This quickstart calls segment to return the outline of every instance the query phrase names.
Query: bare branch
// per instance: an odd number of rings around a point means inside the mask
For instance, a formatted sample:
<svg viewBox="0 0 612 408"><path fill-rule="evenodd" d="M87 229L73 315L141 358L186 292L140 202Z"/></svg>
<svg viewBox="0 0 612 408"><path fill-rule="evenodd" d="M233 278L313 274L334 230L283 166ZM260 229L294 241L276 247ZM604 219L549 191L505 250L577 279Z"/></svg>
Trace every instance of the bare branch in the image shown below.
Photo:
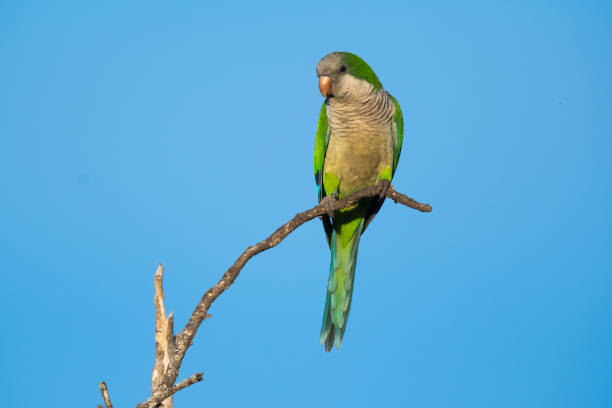
<svg viewBox="0 0 612 408"><path fill-rule="evenodd" d="M387 197L394 201L423 212L431 212L432 208L427 204L420 203L398 192L387 182L371 186L338 200L328 197L318 205L306 211L299 213L264 240L253 246L249 246L227 270L217 284L205 292L182 331L174 338L173 333L173 317L172 313L167 317L164 303L163 282L163 266L159 264L154 277L155 293L154 297L156 321L156 357L152 375L152 396L140 404L136 408L172 408L172 395L181 390L203 380L203 373L197 373L175 385L183 359L202 321L210 316L207 312L213 302L226 290L231 286L247 262L254 256L277 245L299 226L311 220L352 205L365 198L378 195ZM106 408L112 408L105 382L99 384Z"/></svg>
<svg viewBox="0 0 612 408"><path fill-rule="evenodd" d="M299 213L288 222L283 225L267 238L253 246L249 246L238 258L234 263L224 274L219 282L205 292L183 330L175 338L176 354L173 361L166 374L168 382L173 383L177 377L180 366L187 350L191 345L194 337L202 321L208 316L207 312L210 306L226 289L230 287L248 261L254 256L277 245L293 231L303 224L330 211L338 210L354 204L364 198L378 195L384 188L382 184L378 184L366 188L339 200L333 200L329 206L318 205L309 210ZM386 192L386 196L394 201L423 212L431 212L432 208L427 204L420 203L398 192L391 186Z"/></svg>
<svg viewBox="0 0 612 408"><path fill-rule="evenodd" d="M113 406L110 400L110 399L106 383L103 381L99 383L99 388L106 408L113 408Z"/></svg>
<svg viewBox="0 0 612 408"><path fill-rule="evenodd" d="M137 408L156 408L162 406L162 401L167 402L165 401L171 400L171 396L177 392L185 388L198 382L202 381L203 377L203 373L196 373L190 377L180 382L174 386L170 388L163 388L153 393L153 395L147 400L137 405Z"/></svg>
<svg viewBox="0 0 612 408"><path fill-rule="evenodd" d="M167 317L164 303L163 280L163 266L159 264L154 277L154 281L155 293L154 297L155 313L155 325L156 329L155 336L155 344L156 348L154 368L152 374L152 396L159 390L170 387L173 383L164 383L164 375L170 365L171 360L175 353L175 348L173 328L173 317L172 313ZM161 406L164 408L173 408L173 402L171 396L162 402Z"/></svg>
<svg viewBox="0 0 612 408"><path fill-rule="evenodd" d="M392 200L396 203L399 203L422 212L432 212L432 207L428 204L420 203L409 197L401 193L397 192L392 185L387 192L386 196Z"/></svg>
<svg viewBox="0 0 612 408"><path fill-rule="evenodd" d="M175 393L187 387L203 380L203 373L196 373L190 377L180 382L173 387L173 393Z"/></svg>

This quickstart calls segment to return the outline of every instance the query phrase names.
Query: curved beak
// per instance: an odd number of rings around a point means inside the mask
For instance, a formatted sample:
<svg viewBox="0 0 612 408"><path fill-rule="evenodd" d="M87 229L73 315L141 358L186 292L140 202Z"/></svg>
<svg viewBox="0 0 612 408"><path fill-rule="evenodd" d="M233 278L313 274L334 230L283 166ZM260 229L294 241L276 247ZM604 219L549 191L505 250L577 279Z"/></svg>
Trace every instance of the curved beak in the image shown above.
<svg viewBox="0 0 612 408"><path fill-rule="evenodd" d="M323 97L328 98L326 97L332 96L332 80L330 76L325 75L321 75L320 77L319 75L319 88L321 93Z"/></svg>

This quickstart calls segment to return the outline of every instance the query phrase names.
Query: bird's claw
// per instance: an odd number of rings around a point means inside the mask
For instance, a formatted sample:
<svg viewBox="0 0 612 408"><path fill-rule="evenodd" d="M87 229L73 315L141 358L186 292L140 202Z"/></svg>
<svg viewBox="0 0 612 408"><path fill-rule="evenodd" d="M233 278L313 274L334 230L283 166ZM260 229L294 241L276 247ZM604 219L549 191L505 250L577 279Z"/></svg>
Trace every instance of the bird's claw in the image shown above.
<svg viewBox="0 0 612 408"><path fill-rule="evenodd" d="M334 214L333 207L333 203L338 199L338 195L335 193L331 193L323 198L318 204L324 208L327 215L331 218L333 218Z"/></svg>
<svg viewBox="0 0 612 408"><path fill-rule="evenodd" d="M390 181L386 179L382 179L377 182L378 183L376 184L380 186L380 190L378 194L380 199L385 199L387 193L391 185Z"/></svg>

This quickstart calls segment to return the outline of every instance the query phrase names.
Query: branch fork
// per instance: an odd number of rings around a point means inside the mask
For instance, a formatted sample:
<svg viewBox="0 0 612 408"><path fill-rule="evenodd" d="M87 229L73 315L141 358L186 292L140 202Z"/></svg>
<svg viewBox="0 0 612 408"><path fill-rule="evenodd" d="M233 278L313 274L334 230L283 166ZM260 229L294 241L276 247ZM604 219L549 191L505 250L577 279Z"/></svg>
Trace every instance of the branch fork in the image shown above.
<svg viewBox="0 0 612 408"><path fill-rule="evenodd" d="M210 317L208 311L213 302L226 290L231 286L247 262L255 255L276 246L292 232L303 224L311 220L352 205L364 198L376 196L385 197L404 205L422 212L432 212L431 205L421 203L396 191L394 187L388 183L378 183L342 198L328 197L316 206L306 211L299 213L261 242L247 248L225 272L219 282L204 293L184 328L174 337L173 332L173 314L166 315L163 288L163 266L159 264L154 276L155 293L154 298L156 324L155 339L155 361L152 374L152 394L147 400L137 405L137 408L173 408L172 396L177 392L203 380L203 373L197 373L175 384L184 357L188 349L193 343L193 339L203 320ZM106 408L113 408L105 382L100 382L99 386Z"/></svg>

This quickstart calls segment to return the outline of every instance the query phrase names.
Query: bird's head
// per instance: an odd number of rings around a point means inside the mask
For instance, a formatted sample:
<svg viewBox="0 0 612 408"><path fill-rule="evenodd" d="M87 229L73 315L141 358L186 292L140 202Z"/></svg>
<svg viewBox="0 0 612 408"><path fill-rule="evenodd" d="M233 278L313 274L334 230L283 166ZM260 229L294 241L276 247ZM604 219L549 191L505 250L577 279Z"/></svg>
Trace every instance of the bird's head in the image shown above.
<svg viewBox="0 0 612 408"><path fill-rule="evenodd" d="M347 52L332 52L324 57L317 65L316 72L319 79L319 88L322 95L327 99L334 98L340 101L344 101L353 100L357 101L365 99L374 91L382 90L382 85L374 72L366 62L357 55Z"/></svg>

